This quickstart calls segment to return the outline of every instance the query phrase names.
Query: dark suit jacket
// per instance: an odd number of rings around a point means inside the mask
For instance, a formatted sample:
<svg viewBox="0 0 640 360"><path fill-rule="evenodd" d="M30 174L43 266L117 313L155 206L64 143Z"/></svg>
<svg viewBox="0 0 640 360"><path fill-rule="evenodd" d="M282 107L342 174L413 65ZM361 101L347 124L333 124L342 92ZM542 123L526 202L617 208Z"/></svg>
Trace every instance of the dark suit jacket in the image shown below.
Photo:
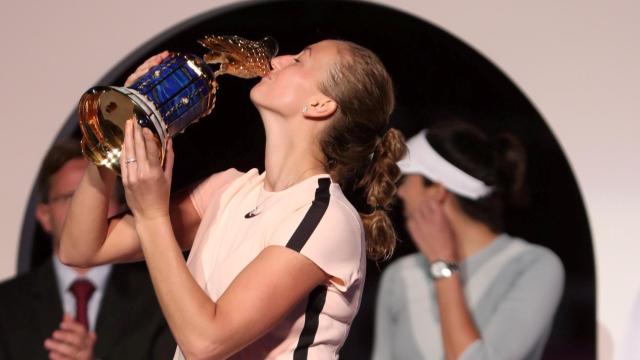
<svg viewBox="0 0 640 360"><path fill-rule="evenodd" d="M112 269L100 307L96 326L97 340L94 350L94 357L101 359L172 359L175 349L175 343L160 310L146 269L143 264L115 265ZM52 261L48 261L43 266L0 284L0 359L35 359L49 359L43 343L59 325L62 319L63 312Z"/></svg>

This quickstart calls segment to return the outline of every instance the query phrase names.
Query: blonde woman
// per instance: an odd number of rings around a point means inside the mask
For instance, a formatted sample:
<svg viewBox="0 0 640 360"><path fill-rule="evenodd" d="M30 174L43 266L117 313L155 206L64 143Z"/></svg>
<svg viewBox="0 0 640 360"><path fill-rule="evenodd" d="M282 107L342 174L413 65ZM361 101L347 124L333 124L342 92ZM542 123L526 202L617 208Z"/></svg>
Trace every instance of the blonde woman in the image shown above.
<svg viewBox="0 0 640 360"><path fill-rule="evenodd" d="M266 134L265 172L229 170L215 174L188 191L169 196L173 154L170 146L164 170L158 160L158 150L149 133L130 121L126 129L122 177L131 214L107 222L106 209L109 189L115 178L110 172L91 166L74 197L63 233L61 255L64 262L82 266L119 261L146 260L161 307L179 346L175 358L204 359L240 358L245 359L336 359L359 305L365 273L365 255L382 258L392 250L396 239L385 211L393 195L399 171L395 163L404 154L404 144L398 132L387 127L394 102L391 80L379 59L372 52L353 43L329 40L307 46L298 54L275 57L272 62L273 70L252 89L251 98L262 118ZM345 183L358 183L366 192L370 210L361 216L340 191ZM143 63L132 79L159 63L166 54L162 54ZM182 250L192 249L187 263L183 260Z"/></svg>

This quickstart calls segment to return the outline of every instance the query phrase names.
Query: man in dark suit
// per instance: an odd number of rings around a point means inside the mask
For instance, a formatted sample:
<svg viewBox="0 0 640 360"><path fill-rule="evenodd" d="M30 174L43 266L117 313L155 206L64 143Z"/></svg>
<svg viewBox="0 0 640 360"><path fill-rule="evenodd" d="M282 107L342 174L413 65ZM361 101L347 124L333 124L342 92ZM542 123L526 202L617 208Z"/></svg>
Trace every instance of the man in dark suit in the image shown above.
<svg viewBox="0 0 640 360"><path fill-rule="evenodd" d="M54 254L45 264L27 273L0 284L0 359L172 359L175 349L175 344L160 310L147 272L144 264L104 265L87 269L64 266L56 256L62 227L73 193L78 186L88 163L82 156L77 141L67 141L54 145L43 162L38 181L41 198L36 211L36 216L43 229L52 236ZM117 206L117 202L113 201L113 211Z"/></svg>

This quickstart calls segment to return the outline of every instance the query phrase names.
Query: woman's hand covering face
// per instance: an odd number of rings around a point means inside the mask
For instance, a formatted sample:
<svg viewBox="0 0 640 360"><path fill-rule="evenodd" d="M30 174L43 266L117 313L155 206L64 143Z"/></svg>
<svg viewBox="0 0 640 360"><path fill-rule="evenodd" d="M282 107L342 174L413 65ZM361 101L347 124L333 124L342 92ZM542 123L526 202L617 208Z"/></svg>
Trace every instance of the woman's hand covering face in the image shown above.
<svg viewBox="0 0 640 360"><path fill-rule="evenodd" d="M426 256L429 261L441 260L450 261L457 261L457 253L453 233L449 222L444 212L443 205L435 199L425 198L418 207L417 206L406 219L407 228L413 241L422 254Z"/></svg>

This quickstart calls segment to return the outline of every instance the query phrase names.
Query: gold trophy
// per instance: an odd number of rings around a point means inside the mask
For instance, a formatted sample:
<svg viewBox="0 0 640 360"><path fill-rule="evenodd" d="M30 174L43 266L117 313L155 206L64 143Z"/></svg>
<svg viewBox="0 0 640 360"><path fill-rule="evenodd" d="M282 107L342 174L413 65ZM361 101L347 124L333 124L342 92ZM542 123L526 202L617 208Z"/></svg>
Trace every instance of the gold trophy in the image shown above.
<svg viewBox="0 0 640 360"><path fill-rule="evenodd" d="M197 41L209 50L202 59L194 55L173 53L158 65L152 68L129 87L97 86L90 89L81 97L78 107L79 122L83 137L81 143L83 154L97 165L108 167L120 175L120 158L124 141L124 127L127 120L135 117L141 126L150 129L162 145L162 160L164 160L167 140L179 133L183 132L185 128L211 112L215 104L218 85L216 80L219 75L228 74L243 78L263 77L269 73L271 60L278 52L278 44L273 38L267 37L259 41L253 41L234 36L219 36L209 35ZM219 68L214 73L208 64L219 64Z"/></svg>

